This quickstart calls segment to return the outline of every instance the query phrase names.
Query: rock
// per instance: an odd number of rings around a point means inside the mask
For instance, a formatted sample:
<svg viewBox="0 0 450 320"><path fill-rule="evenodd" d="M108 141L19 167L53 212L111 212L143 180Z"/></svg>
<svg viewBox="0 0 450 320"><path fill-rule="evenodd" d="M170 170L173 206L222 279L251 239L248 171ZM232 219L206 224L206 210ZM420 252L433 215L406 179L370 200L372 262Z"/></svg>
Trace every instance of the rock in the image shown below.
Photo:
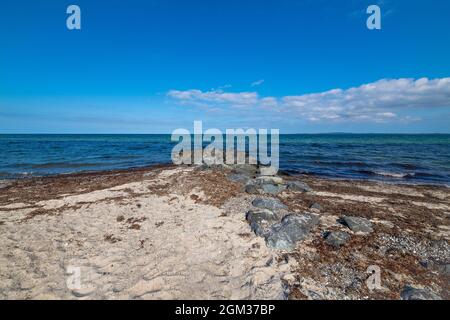
<svg viewBox="0 0 450 320"><path fill-rule="evenodd" d="M334 232L329 232L325 237L325 242L330 245L336 248L338 248L343 245L349 240L351 236L348 233L339 231L332 231Z"/></svg>
<svg viewBox="0 0 450 320"><path fill-rule="evenodd" d="M260 236L264 236L268 230L271 224L278 220L278 216L273 212L269 210L265 209L250 211L246 213L246 219L250 224L252 231L254 231L256 235Z"/></svg>
<svg viewBox="0 0 450 320"><path fill-rule="evenodd" d="M253 184L247 184L245 187L245 192L249 193L250 194L259 194L259 189L260 191L259 187Z"/></svg>
<svg viewBox="0 0 450 320"><path fill-rule="evenodd" d="M309 192L313 190L305 183L298 181L288 181L286 184L288 190L294 191Z"/></svg>
<svg viewBox="0 0 450 320"><path fill-rule="evenodd" d="M439 266L439 271L445 275L450 275L450 264L444 264Z"/></svg>
<svg viewBox="0 0 450 320"><path fill-rule="evenodd" d="M369 220L365 218L348 216L343 216L342 219L343 223L348 227L354 232L369 233L373 232L372 224Z"/></svg>
<svg viewBox="0 0 450 320"><path fill-rule="evenodd" d="M256 183L261 184L279 184L279 185L283 184L283 180L281 177L273 176L258 176L255 180Z"/></svg>
<svg viewBox="0 0 450 320"><path fill-rule="evenodd" d="M408 285L406 285L403 289L400 295L401 295L402 300L442 300L442 298L434 293L428 289L420 289L412 287Z"/></svg>
<svg viewBox="0 0 450 320"><path fill-rule="evenodd" d="M277 199L269 198L271 199L262 198L258 198L252 201L252 205L258 208L266 209L274 211L280 209L287 209L287 206L282 203Z"/></svg>
<svg viewBox="0 0 450 320"><path fill-rule="evenodd" d="M301 240L305 239L309 234L311 228L318 224L319 220L317 216L308 213L301 215L289 215L283 218L281 222L272 226L265 236L267 246L277 249L290 250L295 249L296 243Z"/></svg>
<svg viewBox="0 0 450 320"><path fill-rule="evenodd" d="M283 191L285 188L284 186L272 184L265 184L261 186L261 189L266 193L273 194L271 195L276 195Z"/></svg>
<svg viewBox="0 0 450 320"><path fill-rule="evenodd" d="M241 173L245 174L250 177L254 177L256 174L258 170L257 166L252 164L236 164L231 166L233 167L233 168L236 173Z"/></svg>
<svg viewBox="0 0 450 320"><path fill-rule="evenodd" d="M322 210L322 206L320 204L316 203L312 204L310 207L310 209L321 210Z"/></svg>
<svg viewBox="0 0 450 320"><path fill-rule="evenodd" d="M262 176L276 176L277 172L278 174L278 169L274 167L261 166L259 169L259 174Z"/></svg>
<svg viewBox="0 0 450 320"><path fill-rule="evenodd" d="M228 176L228 179L233 182L243 183L243 184L247 183L250 179L247 175L240 173L233 173Z"/></svg>
<svg viewBox="0 0 450 320"><path fill-rule="evenodd" d="M245 190L247 193L254 194L267 193L272 195L276 195L283 191L285 188L285 186L271 183L263 183L255 181L251 181L246 184Z"/></svg>

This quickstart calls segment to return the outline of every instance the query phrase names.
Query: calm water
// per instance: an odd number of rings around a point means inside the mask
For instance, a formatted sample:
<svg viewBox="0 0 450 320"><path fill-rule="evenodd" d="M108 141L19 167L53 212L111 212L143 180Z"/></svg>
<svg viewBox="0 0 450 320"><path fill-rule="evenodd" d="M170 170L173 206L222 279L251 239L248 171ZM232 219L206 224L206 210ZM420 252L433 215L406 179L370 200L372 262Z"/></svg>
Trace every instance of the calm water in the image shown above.
<svg viewBox="0 0 450 320"><path fill-rule="evenodd" d="M411 183L445 184L450 186L450 135L393 135L327 134L318 135L281 135L280 140L280 168L294 174L312 174L335 178L367 179ZM0 135L0 179L22 178L37 175L48 175L66 173L138 167L161 163L169 163L171 151L175 143L170 141L170 135Z"/></svg>

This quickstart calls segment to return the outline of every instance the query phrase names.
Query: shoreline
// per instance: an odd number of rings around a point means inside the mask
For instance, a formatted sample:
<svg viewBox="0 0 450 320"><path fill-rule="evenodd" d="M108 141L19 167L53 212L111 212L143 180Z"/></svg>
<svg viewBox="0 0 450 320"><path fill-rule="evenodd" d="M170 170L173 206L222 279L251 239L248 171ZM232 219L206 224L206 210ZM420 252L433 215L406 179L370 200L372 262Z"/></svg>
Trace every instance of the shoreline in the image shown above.
<svg viewBox="0 0 450 320"><path fill-rule="evenodd" d="M450 192L447 187L400 185L354 180L335 180L308 176L270 175L251 165L213 167L177 166L169 164L142 168L82 173L19 180L0 190L0 241L5 245L0 250L0 298L5 299L212 299L404 299L407 286L428 297L450 298L448 288L450 253ZM67 288L67 266L79 266L87 281L83 288ZM367 267L378 265L382 273L382 289L370 291L366 285ZM347 216L354 217L370 225L368 233L352 229L341 221ZM302 225L293 233L279 233L292 220ZM311 224L303 225L310 218Z"/></svg>
<svg viewBox="0 0 450 320"><path fill-rule="evenodd" d="M170 162L165 163L159 163L151 165L138 166L120 169L110 169L86 171L80 171L65 173L59 173L43 175L31 175L18 178L10 178L0 179L0 190L3 186L2 183L9 185L17 181L33 181L45 179L56 179L64 177L79 177L83 176L85 177L101 175L120 174L126 174L132 172L137 172L146 171L159 168L171 168L169 167L179 166ZM288 172L291 170L284 170L280 169L277 175L301 179L304 178L309 178L321 180L339 181L351 183L352 182L363 182L393 185L399 185L423 187L450 188L450 183L429 183L389 180L365 178L352 178L327 176L313 173L299 173L297 174ZM185 166L196 166L194 165L182 165Z"/></svg>

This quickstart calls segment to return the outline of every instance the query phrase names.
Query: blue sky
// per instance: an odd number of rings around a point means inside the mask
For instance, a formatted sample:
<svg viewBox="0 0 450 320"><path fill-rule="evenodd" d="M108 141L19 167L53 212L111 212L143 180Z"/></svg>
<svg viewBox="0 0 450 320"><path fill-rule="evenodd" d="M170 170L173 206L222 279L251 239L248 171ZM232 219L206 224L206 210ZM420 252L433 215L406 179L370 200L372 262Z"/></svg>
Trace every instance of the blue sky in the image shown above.
<svg viewBox="0 0 450 320"><path fill-rule="evenodd" d="M192 128L194 120L203 120L203 128L279 128L282 133L350 132L450 132L450 2L440 0L428 1L294 0L260 1L187 1L45 0L39 1L7 0L0 3L0 133L169 133L178 127ZM382 30L366 29L366 8L371 4L378 4L382 11ZM66 7L76 3L81 9L81 30L66 29Z"/></svg>

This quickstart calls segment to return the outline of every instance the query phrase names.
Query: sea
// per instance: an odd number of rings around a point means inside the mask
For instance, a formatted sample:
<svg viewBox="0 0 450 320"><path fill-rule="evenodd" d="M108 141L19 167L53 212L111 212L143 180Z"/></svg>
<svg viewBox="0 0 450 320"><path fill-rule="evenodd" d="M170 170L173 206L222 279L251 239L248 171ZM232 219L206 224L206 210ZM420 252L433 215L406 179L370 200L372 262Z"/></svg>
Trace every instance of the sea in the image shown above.
<svg viewBox="0 0 450 320"><path fill-rule="evenodd" d="M336 179L374 180L397 183L442 185L450 186L450 134L293 134L280 136L279 153L280 169L292 175L311 175ZM122 134L1 134L0 138L0 180L17 179L24 179L36 176L42 176L144 167L159 164L171 163L171 150L179 141L171 141L171 135L167 134L132 135Z"/></svg>

